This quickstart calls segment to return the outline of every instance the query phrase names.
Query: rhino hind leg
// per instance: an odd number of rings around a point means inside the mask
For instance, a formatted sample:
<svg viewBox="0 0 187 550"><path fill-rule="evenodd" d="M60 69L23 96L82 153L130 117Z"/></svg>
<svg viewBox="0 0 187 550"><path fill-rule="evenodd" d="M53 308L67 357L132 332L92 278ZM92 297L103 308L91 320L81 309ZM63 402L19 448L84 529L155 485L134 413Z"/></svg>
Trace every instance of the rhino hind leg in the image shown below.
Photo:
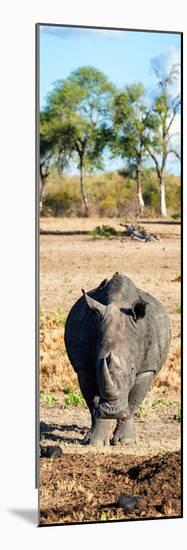
<svg viewBox="0 0 187 550"><path fill-rule="evenodd" d="M125 444L129 442L136 441L135 429L134 424L134 415L142 401L143 401L152 383L154 376L154 371L143 373L137 375L135 383L129 394L129 398L128 400L130 415L127 419L123 420L124 419L118 419L117 425L112 441L113 446L119 444L117 443Z"/></svg>
<svg viewBox="0 0 187 550"><path fill-rule="evenodd" d="M83 440L82 443L86 445L109 445L113 430L113 420L96 418L96 412L99 400L97 383L93 375L89 374L82 368L78 373L78 379L81 391L85 400L90 411L92 424L86 435Z"/></svg>

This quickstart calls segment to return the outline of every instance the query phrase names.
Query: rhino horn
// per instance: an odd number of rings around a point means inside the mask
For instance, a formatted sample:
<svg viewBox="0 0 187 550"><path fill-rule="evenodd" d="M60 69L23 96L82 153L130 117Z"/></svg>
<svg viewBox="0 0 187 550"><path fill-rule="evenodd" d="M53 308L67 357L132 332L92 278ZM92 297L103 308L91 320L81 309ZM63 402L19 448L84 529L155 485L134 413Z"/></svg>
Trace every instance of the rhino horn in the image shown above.
<svg viewBox="0 0 187 550"><path fill-rule="evenodd" d="M106 310L106 306L103 304L102 304L89 296L90 295L86 294L85 290L82 289L82 293L83 293L88 306L91 309L97 313L103 316Z"/></svg>
<svg viewBox="0 0 187 550"><path fill-rule="evenodd" d="M108 368L106 359L104 358L103 364L102 367L102 391L104 398L105 396L111 400L113 400L117 399L119 392L116 387L112 379Z"/></svg>

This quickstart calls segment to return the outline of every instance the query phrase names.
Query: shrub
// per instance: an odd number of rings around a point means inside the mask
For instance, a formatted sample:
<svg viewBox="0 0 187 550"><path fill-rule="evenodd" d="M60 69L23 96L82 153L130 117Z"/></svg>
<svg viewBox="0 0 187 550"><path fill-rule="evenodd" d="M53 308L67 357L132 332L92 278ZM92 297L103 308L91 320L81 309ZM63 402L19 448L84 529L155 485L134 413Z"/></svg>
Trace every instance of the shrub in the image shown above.
<svg viewBox="0 0 187 550"><path fill-rule="evenodd" d="M85 406L86 406L85 401L81 393L77 393L72 391L71 390L65 398L64 402L65 406L70 406L75 407L80 405Z"/></svg>
<svg viewBox="0 0 187 550"><path fill-rule="evenodd" d="M91 174L84 177L86 193L90 204L89 214L112 217L130 215L128 214L136 215L137 211L136 182L121 171L121 173L113 172L98 174ZM71 216L69 215L83 216L85 212L80 191L80 185L79 176L58 176L54 170L47 181L44 199L43 211L50 215L58 216L62 215ZM157 176L153 169L147 169L142 171L142 184L143 196L145 204L145 216L160 214L160 195L159 184ZM179 177L166 174L165 178L166 188L166 202L169 214L173 216L173 219L180 217L180 179Z"/></svg>
<svg viewBox="0 0 187 550"><path fill-rule="evenodd" d="M97 226L91 233L93 239L95 239L99 237L109 238L115 236L119 236L120 234L119 232L115 230L116 229L112 227L107 225L103 225L101 226Z"/></svg>
<svg viewBox="0 0 187 550"><path fill-rule="evenodd" d="M99 202L99 210L101 215L106 215L109 217L116 217L118 213L117 204L117 199L112 197L108 197Z"/></svg>
<svg viewBox="0 0 187 550"><path fill-rule="evenodd" d="M81 204L80 203L80 199L77 198L76 194L75 194L69 190L67 190L63 191L59 190L60 191L50 192L46 194L44 202L44 206L51 209L52 210L54 215L57 216L61 214L70 213L73 207L73 209Z"/></svg>
<svg viewBox="0 0 187 550"><path fill-rule="evenodd" d="M143 190L143 197L145 205L155 209L156 212L159 212L160 208L160 203L159 188L151 182L145 185L145 190Z"/></svg>
<svg viewBox="0 0 187 550"><path fill-rule="evenodd" d="M181 218L181 214L178 210L178 212L174 212L172 215L172 218L175 220L177 220Z"/></svg>
<svg viewBox="0 0 187 550"><path fill-rule="evenodd" d="M57 401L58 401L58 399L55 395L54 392L49 391L49 392L44 393L44 391L42 390L40 390L40 398L42 402L48 405L51 405Z"/></svg>

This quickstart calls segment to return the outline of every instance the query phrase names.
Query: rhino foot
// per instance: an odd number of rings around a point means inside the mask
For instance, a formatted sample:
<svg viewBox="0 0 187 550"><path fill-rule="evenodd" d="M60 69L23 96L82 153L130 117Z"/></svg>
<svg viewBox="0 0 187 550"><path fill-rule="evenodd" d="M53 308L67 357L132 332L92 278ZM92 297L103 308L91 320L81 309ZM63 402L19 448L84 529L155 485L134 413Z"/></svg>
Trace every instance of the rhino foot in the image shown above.
<svg viewBox="0 0 187 550"><path fill-rule="evenodd" d="M90 437L91 433L91 429L89 430L88 431L85 436L83 440L82 441L83 446L84 445L89 444Z"/></svg>
<svg viewBox="0 0 187 550"><path fill-rule="evenodd" d="M84 438L82 442L83 445L88 445L101 446L105 445L104 446L110 445L110 438L108 437L102 437L95 433L90 430L89 431Z"/></svg>
<svg viewBox="0 0 187 550"><path fill-rule="evenodd" d="M97 420L94 425L87 433L82 443L86 445L102 446L106 446L110 445L111 436L112 428L113 423L109 420L104 419L106 420Z"/></svg>
<svg viewBox="0 0 187 550"><path fill-rule="evenodd" d="M112 445L115 445L120 444L125 445L132 442L136 443L136 438L134 426L134 421L133 417L129 417L131 418L124 420L119 419L117 425L112 441Z"/></svg>
<svg viewBox="0 0 187 550"><path fill-rule="evenodd" d="M111 444L115 446L118 445L130 445L131 443L135 444L137 443L137 439L135 437L129 438L127 438L123 436L118 437L120 436L115 435L112 440Z"/></svg>
<svg viewBox="0 0 187 550"><path fill-rule="evenodd" d="M95 446L109 446L110 444L110 439L107 437L102 437L104 438L99 437L95 434L92 434L90 437L89 442L87 444Z"/></svg>

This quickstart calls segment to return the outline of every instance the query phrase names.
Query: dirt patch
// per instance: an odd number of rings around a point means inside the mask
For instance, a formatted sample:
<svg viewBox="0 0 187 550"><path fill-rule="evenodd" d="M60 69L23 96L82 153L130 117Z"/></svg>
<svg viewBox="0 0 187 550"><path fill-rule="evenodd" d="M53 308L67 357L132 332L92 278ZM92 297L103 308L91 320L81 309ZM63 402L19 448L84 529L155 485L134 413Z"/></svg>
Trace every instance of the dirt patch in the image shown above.
<svg viewBox="0 0 187 550"><path fill-rule="evenodd" d="M94 453L98 454L102 453L120 455L134 454L135 456L139 456L159 454L160 452L175 451L180 449L180 421L178 420L178 401L171 396L166 401L161 398L153 399L149 393L135 419L136 435L136 442L123 446L96 447L81 445L84 438L91 425L90 414L87 408L81 406L73 407L64 407L64 395L58 396L58 403L50 406L45 404L41 404L40 421L41 419L41 441L42 445L58 444L64 453L92 454ZM113 426L115 430L116 421L114 419Z"/></svg>
<svg viewBox="0 0 187 550"><path fill-rule="evenodd" d="M41 500L40 525L56 523L70 523L96 521L136 519L162 517L181 517L181 511L180 452L176 452L154 457L136 458L132 456L120 457L106 456L93 456L65 455L61 458L51 460L41 459ZM117 505L118 498L124 493L130 496L138 495L142 497L132 509L128 510Z"/></svg>
<svg viewBox="0 0 187 550"><path fill-rule="evenodd" d="M40 220L40 229L47 231L74 231L83 230L88 231L93 230L96 226L107 225L113 227L118 230L122 229L119 223L126 223L123 218L109 217L104 216L100 217L95 216L87 217L52 217L54 216L46 217L42 216ZM130 220L131 224L144 226L144 222L147 229L151 231L155 229L155 231L160 233L162 236L167 233L171 231L171 235L173 235L173 229L177 230L177 234L179 234L180 228L180 224L175 224L174 219L167 220L165 224L163 222L163 218L155 218L152 224L150 219ZM169 221L172 225L167 225L167 221Z"/></svg>
<svg viewBox="0 0 187 550"><path fill-rule="evenodd" d="M41 293L40 300L43 307L48 310L52 310L58 306L62 308L66 314L74 301L81 296L81 288L90 289L98 285L105 277L110 278L118 270L133 279L136 285L152 293L164 303L171 316L176 315L176 308L180 301L180 282L173 282L180 274L180 226L154 226L149 229L160 233L161 239L155 242L141 243L124 238L92 240L90 236L40 236L40 256L41 272L40 281ZM47 220L43 219L42 227L51 227L69 229L76 229L93 228L100 223L97 219L61 219L56 220L52 219ZM102 223L107 223L119 229L119 221L103 219Z"/></svg>

